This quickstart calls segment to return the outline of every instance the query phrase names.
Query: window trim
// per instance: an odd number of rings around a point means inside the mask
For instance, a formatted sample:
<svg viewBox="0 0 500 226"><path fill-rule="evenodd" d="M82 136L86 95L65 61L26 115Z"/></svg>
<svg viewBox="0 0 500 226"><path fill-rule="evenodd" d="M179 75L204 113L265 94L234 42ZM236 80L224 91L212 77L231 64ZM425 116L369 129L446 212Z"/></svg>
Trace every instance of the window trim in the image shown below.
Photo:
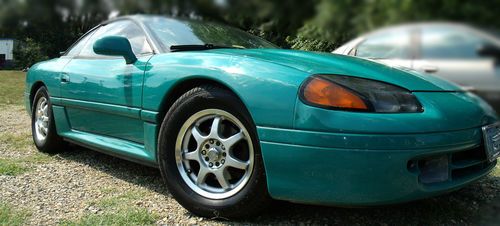
<svg viewBox="0 0 500 226"><path fill-rule="evenodd" d="M81 51L81 49L73 56L67 56L68 53L77 45L88 35L92 36L95 31L103 25L101 24L99 24L88 31L81 36L68 48L66 50L61 56L62 57L69 57L73 58L79 55ZM84 45L86 44L85 42Z"/></svg>
<svg viewBox="0 0 500 226"><path fill-rule="evenodd" d="M142 33L146 38L147 43L152 51L151 53L135 54L136 57L142 57L147 56L154 55L159 53L158 49L151 39L150 34L146 31L144 26L139 22L129 17L119 17L121 18L112 19L104 22L98 25L91 29L83 35L69 47L61 57L68 57L74 59L119 59L122 57L108 56L103 55L97 56L80 56L81 50L73 56L67 56L67 53L74 47L83 39L88 35L94 35L96 30L106 25L119 21L129 21L137 25L142 32Z"/></svg>
<svg viewBox="0 0 500 226"><path fill-rule="evenodd" d="M101 24L101 26L107 25L115 22L122 21L129 21L137 25L142 32L143 34L146 38L146 40L149 46L152 51L152 53L142 54L136 54L136 56L142 56L153 55L159 53L150 36L150 35L145 28L142 23L138 22L138 21L133 19L129 17L121 17L119 18L118 18L106 21Z"/></svg>

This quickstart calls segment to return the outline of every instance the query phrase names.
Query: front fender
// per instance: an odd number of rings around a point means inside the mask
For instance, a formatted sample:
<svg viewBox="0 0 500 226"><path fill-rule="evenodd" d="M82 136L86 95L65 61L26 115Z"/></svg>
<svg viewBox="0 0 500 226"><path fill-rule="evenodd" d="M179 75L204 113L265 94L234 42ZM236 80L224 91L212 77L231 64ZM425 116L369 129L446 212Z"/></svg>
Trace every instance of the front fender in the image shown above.
<svg viewBox="0 0 500 226"><path fill-rule="evenodd" d="M152 67L145 75L143 98L143 108L146 110L160 112L163 98L179 83L189 79L197 79L201 78L216 81L228 87L240 98L247 108L257 126L270 126L290 129L293 125L295 104L299 87L308 74L293 68L268 62L261 61L251 58L210 53L203 53L199 52L195 54L186 52L172 53L155 56L150 60Z"/></svg>
<svg viewBox="0 0 500 226"><path fill-rule="evenodd" d="M29 101L25 104L29 113L31 107L29 103L31 95L35 94L31 92L35 92L37 91L32 89L34 84L41 83L47 88L48 92L51 97L60 97L60 73L64 67L71 59L67 57L58 58L46 61L40 62L32 66L29 70L26 77L25 96L25 101Z"/></svg>

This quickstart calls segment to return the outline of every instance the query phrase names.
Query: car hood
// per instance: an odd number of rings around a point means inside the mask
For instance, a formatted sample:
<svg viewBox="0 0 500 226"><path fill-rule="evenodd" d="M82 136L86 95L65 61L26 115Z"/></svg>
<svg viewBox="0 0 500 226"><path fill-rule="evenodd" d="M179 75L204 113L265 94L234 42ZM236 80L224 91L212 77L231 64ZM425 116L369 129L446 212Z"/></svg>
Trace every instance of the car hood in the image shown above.
<svg viewBox="0 0 500 226"><path fill-rule="evenodd" d="M459 86L447 81L428 74L424 74L408 69L391 67L374 61L349 56L326 53L310 52L304 51L277 49L216 49L210 51L217 53L243 57L249 57L289 67L311 74L335 74L353 76L381 81L389 83L403 87L411 91L458 91L462 90Z"/></svg>

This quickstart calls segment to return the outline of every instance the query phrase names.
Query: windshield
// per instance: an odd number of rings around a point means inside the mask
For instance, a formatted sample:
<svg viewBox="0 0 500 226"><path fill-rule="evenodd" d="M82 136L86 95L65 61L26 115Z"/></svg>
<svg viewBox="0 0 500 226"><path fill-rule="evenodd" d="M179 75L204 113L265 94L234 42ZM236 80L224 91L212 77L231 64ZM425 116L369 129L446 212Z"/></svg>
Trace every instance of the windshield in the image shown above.
<svg viewBox="0 0 500 226"><path fill-rule="evenodd" d="M278 48L278 47L258 37L249 34L243 31L230 27L208 22L194 21L186 21L178 20L162 17L152 17L144 21L147 27L165 51L169 51L171 46L186 45L199 45L210 44L220 46L239 48Z"/></svg>

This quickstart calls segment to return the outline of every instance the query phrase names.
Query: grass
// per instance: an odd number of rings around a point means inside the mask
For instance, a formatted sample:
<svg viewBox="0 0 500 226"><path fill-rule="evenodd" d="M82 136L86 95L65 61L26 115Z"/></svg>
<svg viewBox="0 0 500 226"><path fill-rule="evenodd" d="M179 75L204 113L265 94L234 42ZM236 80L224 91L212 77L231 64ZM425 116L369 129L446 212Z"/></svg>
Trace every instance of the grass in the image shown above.
<svg viewBox="0 0 500 226"><path fill-rule="evenodd" d="M32 155L21 158L15 159L0 158L0 175L14 176L22 174L31 170L32 169L31 165L35 165L45 163L51 161L52 159L47 155L39 153L37 153Z"/></svg>
<svg viewBox="0 0 500 226"><path fill-rule="evenodd" d="M22 134L4 133L0 137L0 143L6 144L7 145L9 150L17 150L15 151L23 150L27 150L27 149L32 147L33 143L32 139L31 138L31 134L27 133Z"/></svg>
<svg viewBox="0 0 500 226"><path fill-rule="evenodd" d="M116 196L112 196L110 197L104 198L98 201L95 205L102 208L106 208L110 209L117 208L122 208L133 205L137 201L139 201L144 194L145 193L140 190L132 190L134 191L129 191L123 194L120 194Z"/></svg>
<svg viewBox="0 0 500 226"><path fill-rule="evenodd" d="M0 159L0 175L2 175L15 176L26 172L29 169L23 164L16 160L4 159Z"/></svg>
<svg viewBox="0 0 500 226"><path fill-rule="evenodd" d="M0 106L7 105L22 105L24 100L24 92L23 92L25 85L25 77L26 73L19 71L0 71Z"/></svg>
<svg viewBox="0 0 500 226"><path fill-rule="evenodd" d="M0 143L4 144L6 149L12 152L20 152L20 158L0 158L0 175L16 176L25 173L31 169L30 165L34 165L48 162L52 160L52 159L49 155L37 152L32 152L28 153L28 150L32 149L33 144L31 138L30 134L20 134L2 133L0 137Z"/></svg>
<svg viewBox="0 0 500 226"><path fill-rule="evenodd" d="M12 226L23 225L30 214L26 211L22 211L13 209L12 206L2 203L0 203L0 225L5 226Z"/></svg>
<svg viewBox="0 0 500 226"><path fill-rule="evenodd" d="M30 165L35 164L40 164L48 161L51 159L48 157L44 157L37 155L33 156L31 156L26 158L18 159L8 159L0 158L0 175L15 176L25 173L33 169L31 168Z"/></svg>
<svg viewBox="0 0 500 226"><path fill-rule="evenodd" d="M62 225L74 226L109 225L154 225L158 218L158 216L150 213L145 209L133 208L127 208L119 211L115 213L97 214L86 214L81 218L75 221L65 221L60 224Z"/></svg>
<svg viewBox="0 0 500 226"><path fill-rule="evenodd" d="M494 169L491 175L496 177L500 177L500 163L497 163L497 165Z"/></svg>
<svg viewBox="0 0 500 226"><path fill-rule="evenodd" d="M87 213L79 219L71 221L65 221L60 224L63 225L73 225L77 226L84 225L154 225L159 218L157 214L149 213L145 208L135 207L135 203L141 200L141 197L147 194L142 190L133 190L120 194L114 195L120 190L115 188L104 188L100 191L108 196L95 202L91 202L90 205L98 208L103 212L97 213Z"/></svg>

